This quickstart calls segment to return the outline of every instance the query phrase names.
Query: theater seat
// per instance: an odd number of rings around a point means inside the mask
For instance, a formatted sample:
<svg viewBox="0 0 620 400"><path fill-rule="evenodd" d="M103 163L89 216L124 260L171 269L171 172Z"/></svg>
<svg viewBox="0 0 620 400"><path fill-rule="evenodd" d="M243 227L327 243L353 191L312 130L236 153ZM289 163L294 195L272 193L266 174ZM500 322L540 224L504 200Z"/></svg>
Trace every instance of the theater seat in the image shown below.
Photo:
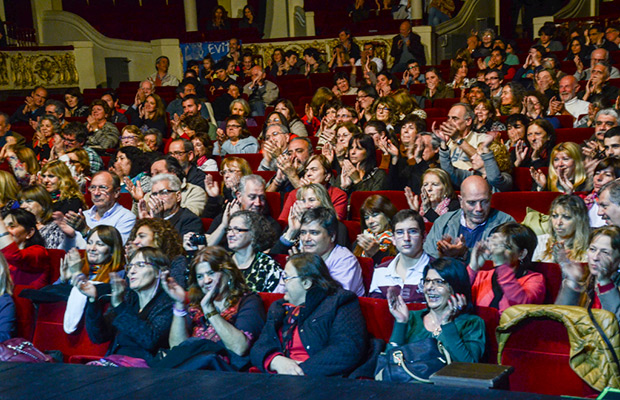
<svg viewBox="0 0 620 400"><path fill-rule="evenodd" d="M475 313L484 320L485 324L486 342L485 355L482 361L486 363L497 364L498 343L495 333L496 329L499 324L500 314L497 309L489 307L477 306Z"/></svg>
<svg viewBox="0 0 620 400"><path fill-rule="evenodd" d="M532 271L540 273L545 277L545 286L546 290L544 304L554 304L562 284L562 272L560 267L558 264L550 263L544 263L540 262L538 263L534 263L530 268Z"/></svg>
<svg viewBox="0 0 620 400"><path fill-rule="evenodd" d="M213 219L211 218L201 218L201 220L204 232L208 232L209 229L213 221Z"/></svg>
<svg viewBox="0 0 620 400"><path fill-rule="evenodd" d="M35 328L35 310L32 301L18 296L25 289L35 289L34 287L26 285L15 285L13 292L13 298L15 306L16 320L15 324L16 326L16 336L24 338L31 341L33 337Z"/></svg>
<svg viewBox="0 0 620 400"><path fill-rule="evenodd" d="M594 133L594 128L560 128L555 130L556 134L556 143L567 142L573 142L579 144L589 139Z"/></svg>
<svg viewBox="0 0 620 400"><path fill-rule="evenodd" d="M48 249L48 253L50 258L50 282L54 283L59 279L60 275L60 266L61 260L65 257L66 253L64 250L58 249Z"/></svg>
<svg viewBox="0 0 620 400"><path fill-rule="evenodd" d="M540 192L533 192L503 192L493 193L491 201L491 207L511 215L518 222L522 222L526 215L526 208L528 207L541 212L547 214L550 206L553 200L563 193L557 192L550 192L546 191Z"/></svg>
<svg viewBox="0 0 620 400"><path fill-rule="evenodd" d="M361 297L359 299L360 306L365 319L368 332L374 337L383 340L387 343L389 341L394 323L394 319L389 310L387 302L385 299L380 299Z"/></svg>
<svg viewBox="0 0 620 400"><path fill-rule="evenodd" d="M361 225L359 221L342 220L341 222L347 227L349 241L351 245L357 240L357 235L361 233Z"/></svg>
<svg viewBox="0 0 620 400"><path fill-rule="evenodd" d="M284 294L278 293L272 293L260 292L259 294L263 302L264 308L267 312L272 303L282 298Z"/></svg>
<svg viewBox="0 0 620 400"><path fill-rule="evenodd" d="M516 191L532 191L533 181L529 168L523 167L515 167L512 174L514 179L513 183L514 189ZM543 173L548 174L548 167L540 168Z"/></svg>
<svg viewBox="0 0 620 400"><path fill-rule="evenodd" d="M404 192L405 191L358 191L352 193L350 199L350 219L354 221L360 221L360 210L366 198L372 195L380 195L389 199L398 210L407 209L409 208Z"/></svg>
<svg viewBox="0 0 620 400"><path fill-rule="evenodd" d="M360 264L362 272L362 276L364 284L365 289L365 293L368 293L374 272L374 267L375 267L373 259L368 257L359 257L358 255L357 259Z"/></svg>
<svg viewBox="0 0 620 400"><path fill-rule="evenodd" d="M232 154L227 156L231 156L242 158L246 160L250 166L250 168L254 171L258 170L259 165L263 158L262 154L260 153L248 153L244 154Z"/></svg>

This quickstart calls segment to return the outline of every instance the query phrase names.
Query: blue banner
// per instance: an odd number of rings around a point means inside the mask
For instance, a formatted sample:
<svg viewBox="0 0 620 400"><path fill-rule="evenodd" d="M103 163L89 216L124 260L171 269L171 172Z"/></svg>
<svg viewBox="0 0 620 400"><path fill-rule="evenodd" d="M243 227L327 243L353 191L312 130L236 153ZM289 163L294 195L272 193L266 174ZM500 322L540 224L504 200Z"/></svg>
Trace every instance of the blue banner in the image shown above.
<svg viewBox="0 0 620 400"><path fill-rule="evenodd" d="M217 42L184 43L183 42L180 46L183 57L183 71L185 71L187 66L187 62L191 60L202 60L206 55L210 54L214 61L216 62L225 56L229 51L229 41L219 41Z"/></svg>

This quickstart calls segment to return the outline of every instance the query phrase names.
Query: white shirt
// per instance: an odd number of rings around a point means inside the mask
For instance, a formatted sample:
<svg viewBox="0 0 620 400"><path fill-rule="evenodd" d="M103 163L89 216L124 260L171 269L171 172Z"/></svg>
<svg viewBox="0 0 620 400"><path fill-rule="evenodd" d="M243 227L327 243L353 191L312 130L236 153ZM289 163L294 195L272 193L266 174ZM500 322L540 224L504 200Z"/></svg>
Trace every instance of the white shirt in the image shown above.
<svg viewBox="0 0 620 400"><path fill-rule="evenodd" d="M413 295L416 295L410 291L416 291L423 276L424 267L430 262L430 257L424 252L414 266L407 269L406 277L404 281L396 271L396 267L401 257L400 253L385 267L376 267L374 271L369 291L369 294L374 293L381 293L383 297L387 297L387 291L390 287L397 286L401 287L401 293L405 301Z"/></svg>
<svg viewBox="0 0 620 400"><path fill-rule="evenodd" d="M565 108L574 118L578 119L580 116L588 114L589 102L574 97L574 98L564 103Z"/></svg>

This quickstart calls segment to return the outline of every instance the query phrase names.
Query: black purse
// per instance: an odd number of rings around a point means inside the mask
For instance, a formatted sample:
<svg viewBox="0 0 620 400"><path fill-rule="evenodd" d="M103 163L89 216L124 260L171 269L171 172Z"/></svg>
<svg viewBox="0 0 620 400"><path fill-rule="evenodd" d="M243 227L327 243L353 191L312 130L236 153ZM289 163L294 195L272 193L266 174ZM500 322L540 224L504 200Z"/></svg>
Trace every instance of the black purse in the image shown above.
<svg viewBox="0 0 620 400"><path fill-rule="evenodd" d="M450 355L444 347L442 343L433 338L428 338L423 340L400 346L391 349L379 355L375 372L375 380L395 382L430 383L429 377L433 374L452 362Z"/></svg>

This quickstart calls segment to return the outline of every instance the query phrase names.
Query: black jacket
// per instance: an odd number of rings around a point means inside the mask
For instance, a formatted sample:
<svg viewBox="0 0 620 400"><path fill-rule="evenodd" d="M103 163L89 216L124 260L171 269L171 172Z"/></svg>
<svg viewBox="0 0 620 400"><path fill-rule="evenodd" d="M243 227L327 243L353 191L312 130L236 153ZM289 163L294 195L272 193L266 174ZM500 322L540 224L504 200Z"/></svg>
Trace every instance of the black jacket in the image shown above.
<svg viewBox="0 0 620 400"><path fill-rule="evenodd" d="M426 66L426 59L424 49L424 47L421 42L421 38L418 34L411 32L408 36L409 41L408 50L415 58L421 66ZM396 35L392 40L392 45L390 55L395 58L394 63L395 64L403 63L408 60L401 60L401 56L403 52L404 43L403 43L401 35Z"/></svg>
<svg viewBox="0 0 620 400"><path fill-rule="evenodd" d="M180 234L182 238L186 233L193 232L199 234L203 234L203 227L201 219L188 209L184 208L179 208L181 209L168 220Z"/></svg>
<svg viewBox="0 0 620 400"><path fill-rule="evenodd" d="M325 290L318 287L313 287L307 292L305 306L301 311L299 318L298 327L301 340L310 357L304 362L299 364L306 375L315 376L342 376L350 373L363 362L367 355L368 340L365 321L356 295L352 292L340 288L332 295L328 295ZM280 340L278 333L282 325L285 314L283 306L284 298L273 303L268 312L267 321L259 338L251 350L252 364L264 371L264 362L271 354L283 352L283 345Z"/></svg>

